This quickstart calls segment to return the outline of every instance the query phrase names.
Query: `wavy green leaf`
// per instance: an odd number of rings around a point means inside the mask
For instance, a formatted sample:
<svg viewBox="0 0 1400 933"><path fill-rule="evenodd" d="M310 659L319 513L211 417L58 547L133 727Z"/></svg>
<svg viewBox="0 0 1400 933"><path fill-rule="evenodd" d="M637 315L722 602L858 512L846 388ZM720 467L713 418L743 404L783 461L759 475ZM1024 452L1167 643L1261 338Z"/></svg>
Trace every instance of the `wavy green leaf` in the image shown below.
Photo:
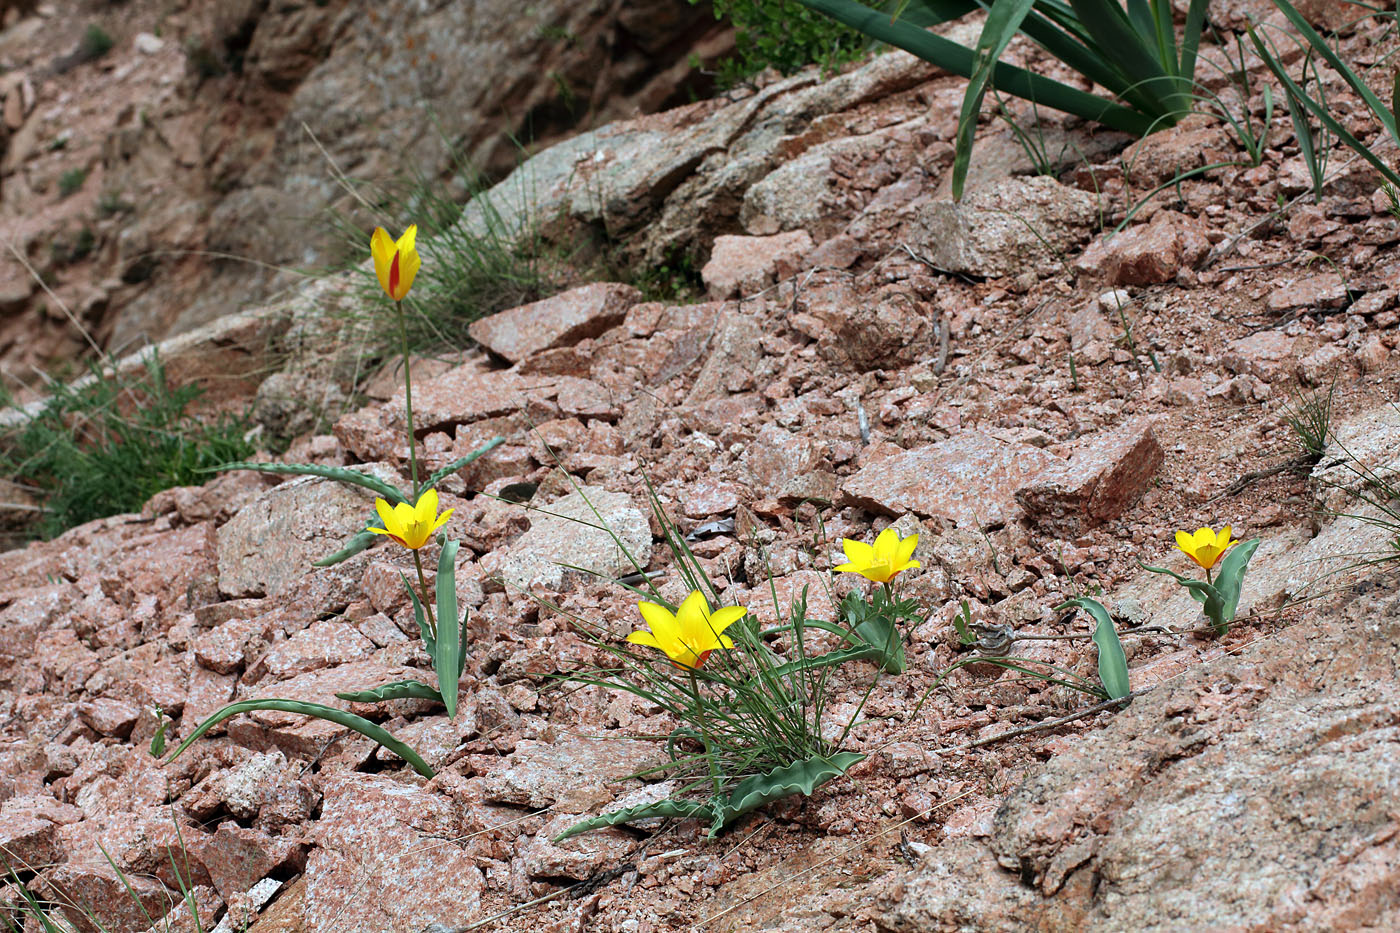
<svg viewBox="0 0 1400 933"><path fill-rule="evenodd" d="M442 697L438 690L426 684L417 681L405 680L382 685L376 688L358 691L337 692L335 697L352 702L381 702L400 699L424 699L442 702Z"/></svg>
<svg viewBox="0 0 1400 933"><path fill-rule="evenodd" d="M710 821L714 815L712 804L695 801L679 801L668 799L609 812L578 823L553 837L550 841L557 843L580 833L633 821L651 818L696 818Z"/></svg>
<svg viewBox="0 0 1400 933"><path fill-rule="evenodd" d="M381 536L364 529L352 537L344 548L313 562L312 566L320 568L335 565L357 555L372 546ZM371 527L382 527L382 523L377 520L371 523Z"/></svg>
<svg viewBox="0 0 1400 933"><path fill-rule="evenodd" d="M714 808L709 835L712 839L728 825L741 816L769 802L799 793L809 796L821 785L843 774L852 766L865 759L864 753L840 752L828 757L814 756L762 774L752 776L739 783L724 804Z"/></svg>
<svg viewBox="0 0 1400 933"><path fill-rule="evenodd" d="M1110 699L1119 699L1126 696L1131 692L1126 656L1109 613L1101 603L1089 597L1079 597L1068 601L1055 608L1058 612L1074 605L1088 613L1097 624L1091 637L1098 650L1098 671L1100 680Z"/></svg>
<svg viewBox="0 0 1400 933"><path fill-rule="evenodd" d="M459 677L462 669L462 640L457 613L458 605L455 581L455 562L460 542L450 539L442 546L435 584L438 626L436 642L432 656L442 698L449 718L454 718L457 706Z"/></svg>
<svg viewBox="0 0 1400 933"><path fill-rule="evenodd" d="M435 487L437 483L451 475L506 441L503 436L496 436L472 452L442 467L429 476L422 486L424 490Z"/></svg>
<svg viewBox="0 0 1400 933"><path fill-rule="evenodd" d="M435 773L415 751L377 724L344 710L309 702L275 699L255 699L230 704L217 711L205 720L170 754L165 763L170 763L215 725L235 715L260 710L282 711L315 717L341 725L367 737L398 755L411 765L418 773L430 779Z"/></svg>
<svg viewBox="0 0 1400 933"><path fill-rule="evenodd" d="M290 464L241 461L221 465L213 469L218 471L245 470L281 475L311 475L365 488L386 499L392 506L407 501L400 491L388 483L370 474L348 468L313 464Z"/></svg>

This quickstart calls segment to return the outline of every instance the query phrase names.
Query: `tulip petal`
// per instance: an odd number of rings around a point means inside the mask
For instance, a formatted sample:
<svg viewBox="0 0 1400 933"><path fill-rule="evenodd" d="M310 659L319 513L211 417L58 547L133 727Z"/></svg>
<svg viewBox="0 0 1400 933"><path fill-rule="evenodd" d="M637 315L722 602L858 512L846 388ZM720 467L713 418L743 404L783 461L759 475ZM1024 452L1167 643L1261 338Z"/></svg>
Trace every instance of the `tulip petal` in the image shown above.
<svg viewBox="0 0 1400 933"><path fill-rule="evenodd" d="M421 262L419 255L414 249L407 252L401 250L399 254L400 260L400 276L397 289L397 296L396 300L400 300L407 295L412 286Z"/></svg>
<svg viewBox="0 0 1400 933"><path fill-rule="evenodd" d="M893 527L887 527L877 536L873 549L875 558L882 563L891 563L899 548L899 536Z"/></svg>
<svg viewBox="0 0 1400 933"><path fill-rule="evenodd" d="M1183 530L1178 530L1175 535L1177 547L1189 555L1195 550L1195 543L1192 536Z"/></svg>
<svg viewBox="0 0 1400 933"><path fill-rule="evenodd" d="M1217 538L1217 545L1222 551L1229 547L1231 543L1232 527L1226 524L1221 530Z"/></svg>
<svg viewBox="0 0 1400 933"><path fill-rule="evenodd" d="M649 602L640 602L637 607L641 615L653 633L664 631L673 631L676 627L676 617L663 606Z"/></svg>
<svg viewBox="0 0 1400 933"><path fill-rule="evenodd" d="M375 502L376 511L385 528L388 529L392 527L393 520L393 512L387 501L381 498L377 498Z"/></svg>
<svg viewBox="0 0 1400 933"><path fill-rule="evenodd" d="M637 630L629 634L625 640L630 643L642 645L665 651L652 632Z"/></svg>
<svg viewBox="0 0 1400 933"><path fill-rule="evenodd" d="M393 242L386 231L381 227L376 227L371 239L371 251L377 277L384 291L392 296L389 278L390 267L395 251Z"/></svg>
<svg viewBox="0 0 1400 933"><path fill-rule="evenodd" d="M896 554L895 564L908 564L917 546L919 537L916 533L902 540L899 544ZM917 561L913 564L917 567Z"/></svg>
<svg viewBox="0 0 1400 933"><path fill-rule="evenodd" d="M415 250L415 245L417 228L416 224L411 224L397 241L395 245L399 251L405 252Z"/></svg>
<svg viewBox="0 0 1400 933"><path fill-rule="evenodd" d="M447 523L456 508L449 508L441 514L433 524L429 532L430 536L441 528Z"/></svg>
<svg viewBox="0 0 1400 933"><path fill-rule="evenodd" d="M717 636L724 632L728 627L746 615L748 610L744 607L736 606L728 606L720 609L712 614L709 621L710 629Z"/></svg>
<svg viewBox="0 0 1400 933"><path fill-rule="evenodd" d="M845 555L850 563L855 565L864 566L870 563L874 556L874 548L863 542L851 539L843 538L842 544Z"/></svg>
<svg viewBox="0 0 1400 933"><path fill-rule="evenodd" d="M436 489L430 488L421 494L415 507L415 520L424 523L431 523L437 514L439 501Z"/></svg>

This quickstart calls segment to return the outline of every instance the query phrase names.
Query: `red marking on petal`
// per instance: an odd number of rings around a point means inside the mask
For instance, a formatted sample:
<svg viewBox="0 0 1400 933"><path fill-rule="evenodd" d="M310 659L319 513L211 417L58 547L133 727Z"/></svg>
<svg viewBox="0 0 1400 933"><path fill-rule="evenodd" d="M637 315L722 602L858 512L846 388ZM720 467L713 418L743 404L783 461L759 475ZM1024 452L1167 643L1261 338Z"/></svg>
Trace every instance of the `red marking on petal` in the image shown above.
<svg viewBox="0 0 1400 933"><path fill-rule="evenodd" d="M391 295L397 299L397 294L399 286L400 274L399 263L400 257L400 253L396 251L391 263L389 275L389 282Z"/></svg>

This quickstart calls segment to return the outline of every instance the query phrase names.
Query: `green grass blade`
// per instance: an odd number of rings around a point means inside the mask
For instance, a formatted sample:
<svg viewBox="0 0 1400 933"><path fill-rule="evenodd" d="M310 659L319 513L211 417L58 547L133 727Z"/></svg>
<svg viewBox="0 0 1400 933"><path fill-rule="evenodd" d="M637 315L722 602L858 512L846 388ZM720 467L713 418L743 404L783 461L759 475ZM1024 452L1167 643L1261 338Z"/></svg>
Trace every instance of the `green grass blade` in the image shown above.
<svg viewBox="0 0 1400 933"><path fill-rule="evenodd" d="M953 73L969 78L975 64L973 53L966 47L903 22L891 22L886 15L852 0L798 0L802 5L830 16L877 40L896 46ZM1123 106L1005 63L999 63L992 71L992 86L1004 92L1135 135L1144 135L1153 127L1154 119Z"/></svg>
<svg viewBox="0 0 1400 933"><path fill-rule="evenodd" d="M458 681L461 669L462 648L455 578L455 562L460 542L450 539L442 547L435 584L438 626L433 662L438 679L439 689L449 718L455 717L458 695Z"/></svg>
<svg viewBox="0 0 1400 933"><path fill-rule="evenodd" d="M407 501L397 488L370 474L348 468L313 464L292 464L239 461L220 465L212 471L246 470L281 475L311 475L361 487L372 491L393 505Z"/></svg>
<svg viewBox="0 0 1400 933"><path fill-rule="evenodd" d="M171 754L164 763L170 763L215 725L238 714L262 710L273 710L316 717L349 728L397 754L407 762L422 776L432 779L434 772L413 749L396 739L381 726L347 711L315 703L280 699L254 699L230 704L217 711L201 723Z"/></svg>
<svg viewBox="0 0 1400 933"><path fill-rule="evenodd" d="M1282 65L1267 47L1256 31L1251 28L1249 34L1256 50L1265 64L1283 86L1286 93L1292 95L1319 119L1319 123L1376 169L1391 184L1400 186L1400 175L1363 144L1335 119L1324 106L1311 97L1287 75ZM1390 127L1393 133L1393 119ZM1275 0L1281 3L1286 0Z"/></svg>
<svg viewBox="0 0 1400 933"><path fill-rule="evenodd" d="M1017 33L1036 0L994 0L975 48L975 63L963 99L956 133L952 183L952 193L955 200L961 200L980 111L995 66L1011 40Z"/></svg>
<svg viewBox="0 0 1400 933"><path fill-rule="evenodd" d="M401 579L410 596L421 637L428 655L432 658L436 658L436 639L428 623L425 611L417 592L404 574L400 573Z"/></svg>
<svg viewBox="0 0 1400 933"><path fill-rule="evenodd" d="M1285 87L1285 97L1298 145L1313 184L1315 203L1321 200L1324 180L1322 168L1317 156L1314 133L1308 121L1305 108L1292 91Z"/></svg>
<svg viewBox="0 0 1400 933"><path fill-rule="evenodd" d="M423 489L433 488L441 481L492 450L506 441L503 436L496 436L472 452L442 467L430 475L423 485Z"/></svg>
<svg viewBox="0 0 1400 933"><path fill-rule="evenodd" d="M1400 144L1395 115L1337 53L1288 0L1274 0L1275 4L1298 32L1367 105L1395 141ZM1259 41L1251 28L1250 33L1258 45Z"/></svg>
<svg viewBox="0 0 1400 933"><path fill-rule="evenodd" d="M1209 0L1191 0L1184 25L1180 50L1180 60L1177 72L1189 88L1194 82L1200 39L1206 20L1206 13Z"/></svg>
<svg viewBox="0 0 1400 933"><path fill-rule="evenodd" d="M441 702L442 698L440 692L428 685L417 681L407 680L390 683L369 690L338 692L335 697L352 702L382 702L400 699L423 699Z"/></svg>

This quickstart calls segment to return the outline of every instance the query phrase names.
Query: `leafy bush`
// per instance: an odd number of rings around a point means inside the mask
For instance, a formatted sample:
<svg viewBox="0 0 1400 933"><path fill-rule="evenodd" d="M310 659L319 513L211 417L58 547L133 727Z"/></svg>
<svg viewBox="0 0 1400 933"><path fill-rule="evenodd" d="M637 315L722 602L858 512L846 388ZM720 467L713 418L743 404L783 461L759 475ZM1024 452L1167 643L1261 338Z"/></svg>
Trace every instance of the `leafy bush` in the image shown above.
<svg viewBox="0 0 1400 933"><path fill-rule="evenodd" d="M868 46L866 39L857 31L788 0L712 0L716 19L729 18L736 30L736 47L734 56L721 64L719 78L721 85L731 86L769 67L784 75L790 74L810 64L819 64L828 71L860 56Z"/></svg>
<svg viewBox="0 0 1400 933"><path fill-rule="evenodd" d="M247 427L245 419L227 416L203 420L187 413L190 404L201 394L197 386L170 388L158 358L152 357L144 374L134 377L112 376L94 367L92 378L79 386L56 384L52 396L36 414L25 414L0 437L0 471L14 483L34 491L44 506L38 530L46 538L93 519L139 509L149 497L166 488L204 482L208 468L252 454L252 446L242 438Z"/></svg>
<svg viewBox="0 0 1400 933"><path fill-rule="evenodd" d="M60 199L69 197L81 189L86 180L88 173L85 169L72 169L61 173L58 182L58 191Z"/></svg>
<svg viewBox="0 0 1400 933"><path fill-rule="evenodd" d="M114 47L114 40L102 27L96 24L91 24L86 28L79 47L79 59L84 62L96 60L107 54Z"/></svg>

